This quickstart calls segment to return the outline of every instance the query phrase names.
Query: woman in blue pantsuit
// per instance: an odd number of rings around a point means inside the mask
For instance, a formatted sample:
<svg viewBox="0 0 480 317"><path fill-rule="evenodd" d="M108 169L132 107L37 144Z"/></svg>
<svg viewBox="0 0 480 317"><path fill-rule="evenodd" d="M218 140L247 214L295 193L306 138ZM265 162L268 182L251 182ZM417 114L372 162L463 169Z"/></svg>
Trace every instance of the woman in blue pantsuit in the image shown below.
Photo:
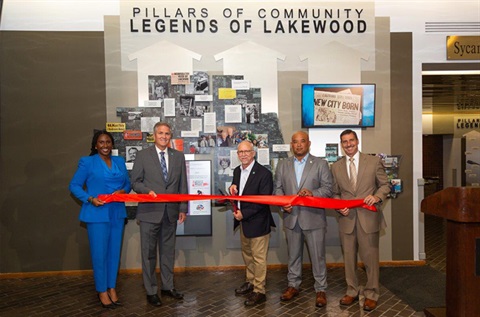
<svg viewBox="0 0 480 317"><path fill-rule="evenodd" d="M100 194L115 194L130 193L130 185L129 176L125 166L125 161L123 157L113 156L111 154L114 143L113 137L109 132L102 130L95 133L93 137L90 156L82 157L79 162L78 167L70 183L69 188L73 195L83 203L79 217L80 221L86 223L91 253L96 291L103 308L113 309L121 305L115 289L120 260L121 245L126 215L125 203L110 203L106 204L96 197Z"/></svg>

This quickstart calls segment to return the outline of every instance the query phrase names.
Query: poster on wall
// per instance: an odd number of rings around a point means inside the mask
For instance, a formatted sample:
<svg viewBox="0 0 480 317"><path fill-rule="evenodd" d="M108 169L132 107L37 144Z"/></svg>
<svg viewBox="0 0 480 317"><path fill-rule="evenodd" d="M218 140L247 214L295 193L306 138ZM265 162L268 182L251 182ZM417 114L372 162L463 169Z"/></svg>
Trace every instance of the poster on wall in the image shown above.
<svg viewBox="0 0 480 317"><path fill-rule="evenodd" d="M338 144L336 143L327 143L325 148L326 158L327 161L330 165L338 160Z"/></svg>
<svg viewBox="0 0 480 317"><path fill-rule="evenodd" d="M396 198L398 194L402 192L403 190L402 180L399 177L399 169L401 161L402 155L389 155L381 153L377 155L381 160L386 172L388 180L391 186L391 191L388 195L389 198Z"/></svg>
<svg viewBox="0 0 480 317"><path fill-rule="evenodd" d="M211 195L211 161L186 161L188 188L189 194L194 195ZM190 216L211 215L211 200L196 200L188 202L189 208L188 215Z"/></svg>
<svg viewBox="0 0 480 317"><path fill-rule="evenodd" d="M176 233L177 236L212 236L212 225L211 200L197 200L188 202L188 216L186 221L178 225ZM211 160L189 160L186 156L186 166L188 193L191 195L211 195L212 191Z"/></svg>

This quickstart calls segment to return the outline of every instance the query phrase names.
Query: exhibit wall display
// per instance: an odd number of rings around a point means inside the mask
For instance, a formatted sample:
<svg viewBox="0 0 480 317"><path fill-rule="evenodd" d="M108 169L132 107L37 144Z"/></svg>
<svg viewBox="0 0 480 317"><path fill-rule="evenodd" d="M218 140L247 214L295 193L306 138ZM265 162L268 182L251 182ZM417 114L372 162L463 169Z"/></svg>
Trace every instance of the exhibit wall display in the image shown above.
<svg viewBox="0 0 480 317"><path fill-rule="evenodd" d="M2 5L0 25L1 182L0 273L76 270L91 270L85 227L78 220L80 205L68 193L68 183L81 157L90 154L92 131L109 126L115 130L118 155L126 157L128 169L133 166L136 151L152 146L152 125L159 120L170 122L174 134L171 146L183 152L191 162L209 162L211 169L210 191L214 194L228 186L232 176L231 171L239 164L235 152L237 143L246 138L256 145L257 160L273 171L278 162L289 155L289 144L292 133L302 129L302 84L375 84L375 115L367 127L356 126L362 152L402 155L402 166L395 179L401 179L401 194L383 206L388 228L381 233L380 261L417 260L422 252L420 223L414 215L418 214L417 178L421 177L421 125L421 63L445 62L445 33L427 33L425 22L446 19L478 22L479 3L445 4L435 11L430 0L401 4L384 1L282 1L96 1L93 7L90 2L74 1L4 1ZM202 267L239 265L243 263L239 243L225 240L225 231L233 229L232 218L223 207L211 204L211 235L202 233L177 237L176 267ZM339 146L340 127L315 128L303 127L312 140L311 154L332 159L343 155ZM138 269L140 249L138 224L131 218L125 228L121 264L121 269ZM268 264L286 264L287 258L281 211L272 207L278 225L268 257ZM328 214L327 260L330 264L343 262L334 210ZM183 231L208 209L207 204L196 206Z"/></svg>

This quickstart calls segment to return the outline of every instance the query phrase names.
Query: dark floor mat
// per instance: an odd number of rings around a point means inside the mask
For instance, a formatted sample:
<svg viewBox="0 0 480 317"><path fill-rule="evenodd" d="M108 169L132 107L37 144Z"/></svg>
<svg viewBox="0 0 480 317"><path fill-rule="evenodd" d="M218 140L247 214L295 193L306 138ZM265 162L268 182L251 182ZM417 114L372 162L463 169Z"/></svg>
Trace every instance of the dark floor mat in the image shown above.
<svg viewBox="0 0 480 317"><path fill-rule="evenodd" d="M424 308L433 307L445 307L446 275L428 266L418 266L414 267L380 267L380 283L397 296L403 300L416 311L423 311Z"/></svg>

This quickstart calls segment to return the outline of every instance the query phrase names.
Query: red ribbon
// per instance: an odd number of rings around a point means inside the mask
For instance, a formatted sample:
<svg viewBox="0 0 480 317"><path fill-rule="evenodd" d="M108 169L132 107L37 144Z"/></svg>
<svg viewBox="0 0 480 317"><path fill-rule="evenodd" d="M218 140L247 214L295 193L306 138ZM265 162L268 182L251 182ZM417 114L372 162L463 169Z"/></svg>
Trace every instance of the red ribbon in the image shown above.
<svg viewBox="0 0 480 317"><path fill-rule="evenodd" d="M369 206L364 203L363 199L349 200L344 200L329 198L312 197L310 196L306 197L295 195L285 196L263 195L230 196L216 195L200 195L178 194L157 194L156 198L147 194L103 194L98 196L99 199L107 203L114 202L180 202L200 200L215 200L220 201L231 200L279 206L302 206L318 208L336 209L351 208L362 208L377 212L375 205Z"/></svg>

